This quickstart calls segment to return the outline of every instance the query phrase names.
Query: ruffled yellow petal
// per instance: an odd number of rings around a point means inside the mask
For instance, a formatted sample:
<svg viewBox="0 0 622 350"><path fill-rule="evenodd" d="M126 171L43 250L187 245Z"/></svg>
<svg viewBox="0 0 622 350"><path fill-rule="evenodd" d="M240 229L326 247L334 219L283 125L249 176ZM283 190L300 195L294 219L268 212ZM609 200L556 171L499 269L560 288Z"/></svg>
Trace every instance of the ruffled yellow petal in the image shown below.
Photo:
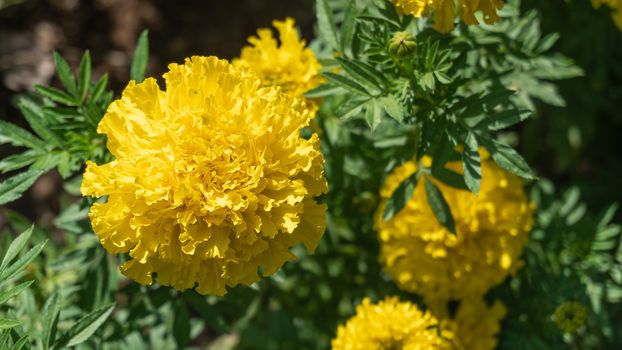
<svg viewBox="0 0 622 350"><path fill-rule="evenodd" d="M93 204L90 213L92 225L102 244L112 254L128 253L130 258L121 268L123 273L142 284L152 284L152 276L157 276L158 282L181 290L196 287L200 293L223 295L228 287L257 282L259 268L266 275L272 274L294 256L288 249L303 242L311 254L324 232L326 207L315 202L313 198L327 191L317 134L307 140L300 136L300 129L308 125L313 115L305 100L282 92L278 87L267 87L252 73L213 57L191 57L182 65L172 64L165 75L166 91L161 91L153 78L138 84L130 83L120 99L111 104L97 129L108 136L108 146L116 160L104 165L87 164L81 189L83 194L98 197L107 196L107 202Z"/></svg>
<svg viewBox="0 0 622 350"><path fill-rule="evenodd" d="M416 171L416 162L408 162L398 168L388 177L380 192L382 200L375 217L375 224L381 245L381 260L387 272L401 289L423 295L430 304L440 301L468 299L482 296L492 287L500 283L521 266L520 256L527 242L532 223L533 206L527 199L520 179L499 168L482 151L482 181L479 195L456 189L434 180L446 199L455 221L457 235L453 234L440 224L428 204L423 183L419 182L411 198L403 209L388 221L383 221L382 214L387 201L403 180ZM461 163L455 162L447 166L458 172L462 172Z"/></svg>

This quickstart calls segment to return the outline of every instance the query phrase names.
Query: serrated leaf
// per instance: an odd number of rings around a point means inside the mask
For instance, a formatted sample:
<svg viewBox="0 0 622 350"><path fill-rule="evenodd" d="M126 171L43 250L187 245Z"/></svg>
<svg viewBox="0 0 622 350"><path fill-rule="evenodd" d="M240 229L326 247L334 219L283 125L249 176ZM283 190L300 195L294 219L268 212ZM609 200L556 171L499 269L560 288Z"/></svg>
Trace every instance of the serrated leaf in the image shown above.
<svg viewBox="0 0 622 350"><path fill-rule="evenodd" d="M7 250L0 265L0 271L3 271L6 266L17 256L20 251L24 248L32 234L34 226L30 226L30 228L26 230L14 239L7 249Z"/></svg>
<svg viewBox="0 0 622 350"><path fill-rule="evenodd" d="M519 154L511 147L490 139L480 138L479 141L488 151L496 164L513 174L531 180L537 179L537 177L522 156Z"/></svg>
<svg viewBox="0 0 622 350"><path fill-rule="evenodd" d="M34 149L42 150L46 149L46 144L41 140L32 134L28 131L13 124L5 121L0 120L0 144L10 143L15 146L22 146Z"/></svg>
<svg viewBox="0 0 622 350"><path fill-rule="evenodd" d="M18 105L23 115L37 135L47 142L55 146L62 147L64 146L63 140L50 129L45 120L45 117L41 108L32 101L24 98L19 101Z"/></svg>
<svg viewBox="0 0 622 350"><path fill-rule="evenodd" d="M399 187L395 190L387 202L383 211L383 220L385 221L389 220L399 212L403 209L406 204L410 199L417 185L417 174L415 173L410 176L401 183Z"/></svg>
<svg viewBox="0 0 622 350"><path fill-rule="evenodd" d="M30 170L11 177L0 183L0 205L8 203L17 199L21 197L22 193L28 189L39 177L43 173L40 171Z"/></svg>
<svg viewBox="0 0 622 350"><path fill-rule="evenodd" d="M343 69L359 84L368 88L372 90L376 93L380 93L384 87L384 79L380 73L376 72L373 68L366 65L360 62L339 58L339 61Z"/></svg>
<svg viewBox="0 0 622 350"><path fill-rule="evenodd" d="M478 143L475 134L469 133L466 138L462 155L464 174L464 180L470 191L476 194L479 193L482 176L481 161L478 149Z"/></svg>
<svg viewBox="0 0 622 350"><path fill-rule="evenodd" d="M41 321L43 329L43 333L41 339L42 344L44 350L50 349L54 343L56 339L57 325L58 324L61 307L61 299L58 293L54 293L47 299L42 309L41 314Z"/></svg>
<svg viewBox="0 0 622 350"><path fill-rule="evenodd" d="M67 63L58 52L54 52L53 56L56 68L57 74L61 82L70 95L77 98L77 89L75 79L68 64Z"/></svg>
<svg viewBox="0 0 622 350"><path fill-rule="evenodd" d="M55 88L41 85L35 85L35 90L41 95L48 98L53 101L64 105L71 106L77 106L78 104L74 99L74 98L65 92Z"/></svg>
<svg viewBox="0 0 622 350"><path fill-rule="evenodd" d="M320 86L305 93L305 97L310 98L319 98L336 95L341 95L347 92L342 87L333 84L325 84Z"/></svg>
<svg viewBox="0 0 622 350"><path fill-rule="evenodd" d="M90 101L93 101L95 104L100 99L104 92L106 88L108 81L108 74L106 73L100 78L93 88L91 92Z"/></svg>
<svg viewBox="0 0 622 350"><path fill-rule="evenodd" d="M27 252L14 263L10 265L4 270L0 274L0 284L11 279L24 270L28 264L34 260L38 255L47 241L43 241L36 245Z"/></svg>
<svg viewBox="0 0 622 350"><path fill-rule="evenodd" d="M519 123L529 118L533 113L529 110L523 109L521 110L513 108L495 113L485 118L474 127L482 130L486 129L490 131L496 131L504 129Z"/></svg>
<svg viewBox="0 0 622 350"><path fill-rule="evenodd" d="M382 112L380 104L377 100L372 98L367 102L366 107L365 119L368 125L373 132L377 126L381 123L382 119Z"/></svg>
<svg viewBox="0 0 622 350"><path fill-rule="evenodd" d="M399 102L393 95L383 97L379 99L385 112L391 117L400 123L404 121L405 113L403 107Z"/></svg>
<svg viewBox="0 0 622 350"><path fill-rule="evenodd" d="M315 5L319 33L333 50L338 51L340 49L337 31L335 26L335 22L333 19L332 11L327 0L316 0Z"/></svg>
<svg viewBox="0 0 622 350"><path fill-rule="evenodd" d="M61 347L65 346L69 347L77 345L84 342L94 334L107 319L115 308L115 303L105 306L94 311L81 318L58 343Z"/></svg>
<svg viewBox="0 0 622 350"><path fill-rule="evenodd" d="M497 90L499 91L494 91L482 97L480 103L486 106L489 111L496 107L496 106L510 103L510 97L516 93L510 90Z"/></svg>
<svg viewBox="0 0 622 350"><path fill-rule="evenodd" d="M359 94L370 95L365 88L356 82L351 79L344 76L328 72L323 73L330 81L346 89Z"/></svg>
<svg viewBox="0 0 622 350"><path fill-rule="evenodd" d="M431 172L433 177L440 181L449 186L457 189L466 191L470 191L464 180L464 176L452 170L445 168L441 168Z"/></svg>
<svg viewBox="0 0 622 350"><path fill-rule="evenodd" d="M351 1L346 11L345 17L341 27L341 46L342 50L346 55L350 56L353 54L352 50L352 42L354 38L354 34L356 30L356 18L359 13L358 8L355 1Z"/></svg>
<svg viewBox="0 0 622 350"><path fill-rule="evenodd" d="M141 83L144 79L148 61L149 55L149 50L148 31L144 30L140 35L135 49L133 58L132 63L130 69L130 79L136 81L136 83Z"/></svg>
<svg viewBox="0 0 622 350"><path fill-rule="evenodd" d="M347 101L337 109L336 114L338 117L344 119L342 120L347 120L357 116L361 114L362 110L370 100L369 98L364 99L360 99L354 98L356 99L351 99Z"/></svg>
<svg viewBox="0 0 622 350"><path fill-rule="evenodd" d="M20 323L19 321L15 319L5 318L0 318L0 331L7 329L10 329L16 327L20 325Z"/></svg>
<svg viewBox="0 0 622 350"><path fill-rule="evenodd" d="M426 193L427 200L429 205L438 221L450 232L455 235L456 234L455 223L451 212L449 207L440 190L426 177L425 177L424 181Z"/></svg>
<svg viewBox="0 0 622 350"><path fill-rule="evenodd" d="M29 165L36 161L41 155L40 151L29 150L20 154L16 154L9 156L5 158L0 161L0 173L4 173L15 170L20 169Z"/></svg>
<svg viewBox="0 0 622 350"><path fill-rule="evenodd" d="M79 70L78 91L78 101L76 102L82 103L86 97L89 88L91 83L91 77L92 71L90 54L88 50L86 50L83 55L81 61Z"/></svg>
<svg viewBox="0 0 622 350"><path fill-rule="evenodd" d="M4 304L7 301L20 293L25 289L29 287L33 282L34 281L26 281L14 287L2 292L0 292L0 305Z"/></svg>

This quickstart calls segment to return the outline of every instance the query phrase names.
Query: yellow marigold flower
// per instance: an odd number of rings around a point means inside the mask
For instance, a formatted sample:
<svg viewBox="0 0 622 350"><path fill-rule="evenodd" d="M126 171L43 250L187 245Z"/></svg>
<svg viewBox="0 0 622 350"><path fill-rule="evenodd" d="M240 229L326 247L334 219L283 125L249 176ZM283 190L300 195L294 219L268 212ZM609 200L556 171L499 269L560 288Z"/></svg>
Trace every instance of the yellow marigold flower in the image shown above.
<svg viewBox="0 0 622 350"><path fill-rule="evenodd" d="M596 9L603 5L607 5L613 10L612 17L614 21L620 30L622 30L622 0L592 0L593 5Z"/></svg>
<svg viewBox="0 0 622 350"><path fill-rule="evenodd" d="M501 329L501 323L507 312L505 307L500 301L496 301L490 308L481 297L462 301L456 313L452 319L443 319L441 323L444 331L448 334L453 335L452 340L453 350L492 350L496 348L498 341L497 337Z"/></svg>
<svg viewBox="0 0 622 350"><path fill-rule="evenodd" d="M311 49L307 48L304 40L301 40L294 26L295 22L292 18L288 18L284 21L273 20L273 26L278 30L280 45L274 37L271 29L265 28L259 29L256 36L252 36L247 40L252 46L247 46L242 49L240 58L233 60L234 66L245 67L255 72L266 86L279 86L285 91L300 96L323 83L323 79L319 73L321 66Z"/></svg>
<svg viewBox="0 0 622 350"><path fill-rule="evenodd" d="M303 100L284 93L277 87L262 87L260 80L252 74L215 57L194 57L185 60L185 64L171 64L165 76L166 90L162 91L152 77L139 84L130 82L119 100L113 101L98 127L98 132L108 135L108 149L116 159L101 166L88 161L81 189L84 196L107 197L107 201L94 204L89 212L92 226L106 250L112 254L129 253L130 259L120 267L124 274L142 284L151 284L155 272L159 283L181 290L194 287L201 294L226 294L226 287L257 282L260 266L264 276L274 273L286 261L295 257L288 249L301 242L312 253L324 231L326 206L315 203L313 198L327 191L318 137L314 134L308 141L300 136L300 129L308 124L312 115Z"/></svg>
<svg viewBox="0 0 622 350"><path fill-rule="evenodd" d="M389 220L384 221L382 215L388 199L401 183L416 171L417 166L413 160L399 167L388 177L380 192L382 200L375 216L375 225L381 245L381 260L392 279L404 290L421 294L428 302L466 299L481 296L494 286L500 283L510 274L515 272L521 265L519 258L527 241L532 225L533 206L527 199L520 179L496 166L487 153L480 151L482 162L482 181L479 195L453 188L432 179L443 194L453 215L457 234L453 234L438 221L428 203L422 178L404 208ZM462 173L462 162L450 162L447 167ZM424 162L430 162L429 158L424 158Z"/></svg>
<svg viewBox="0 0 622 350"><path fill-rule="evenodd" d="M450 349L450 344L447 339L451 335L441 331L439 320L429 313L420 311L415 304L408 302L400 302L397 297L389 297L375 305L367 298L357 307L356 315L347 321L345 325L338 326L337 337L332 340L332 350L384 350L388 349L415 350Z"/></svg>
<svg viewBox="0 0 622 350"><path fill-rule="evenodd" d="M559 305L556 309L554 313L554 319L556 323L560 329L567 333L574 333L579 328L585 324L587 317L587 311L585 307L580 303L571 301L567 301Z"/></svg>
<svg viewBox="0 0 622 350"><path fill-rule="evenodd" d="M395 5L399 13L420 17L427 16L429 12L434 12L435 21L433 28L442 33L446 33L454 29L455 9L454 0L391 0ZM469 25L480 24L474 14L479 11L483 12L484 22L488 24L492 24L500 21L496 11L503 8L504 4L503 0L460 0L460 12L462 20Z"/></svg>

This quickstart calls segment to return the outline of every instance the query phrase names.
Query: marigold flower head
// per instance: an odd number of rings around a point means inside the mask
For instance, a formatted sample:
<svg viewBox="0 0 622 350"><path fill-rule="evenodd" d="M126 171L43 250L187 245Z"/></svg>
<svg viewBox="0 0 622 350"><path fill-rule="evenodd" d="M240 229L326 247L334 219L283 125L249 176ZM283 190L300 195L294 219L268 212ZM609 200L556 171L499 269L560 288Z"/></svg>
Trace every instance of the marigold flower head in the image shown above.
<svg viewBox="0 0 622 350"><path fill-rule="evenodd" d="M455 222L456 235L449 231L439 222L428 203L422 178L418 183L411 197L403 209L386 222L382 217L387 201L402 182L416 171L418 165L413 161L405 163L388 176L380 192L382 200L375 216L375 225L381 245L381 260L388 274L403 290L421 294L430 303L435 300L456 300L472 298L483 295L492 287L500 283L510 274L515 272L521 265L519 258L527 241L532 225L533 206L526 198L520 179L496 166L485 152L480 151L482 162L482 180L479 195L453 188L433 179L447 201ZM447 166L457 172L462 172L462 162L450 162ZM429 162L429 158L423 160Z"/></svg>
<svg viewBox="0 0 622 350"><path fill-rule="evenodd" d="M251 45L243 48L239 59L232 60L235 66L247 68L255 72L266 86L279 86L285 91L300 97L308 91L317 87L323 83L323 79L319 73L321 66L311 49L307 48L305 41L300 39L294 26L295 22L292 18L288 18L284 21L274 20L272 25L278 30L280 45L274 37L271 29L265 28L259 29L256 36L249 37L248 41Z"/></svg>
<svg viewBox="0 0 622 350"><path fill-rule="evenodd" d="M492 350L496 348L498 341L497 337L501 329L501 322L506 315L507 311L503 304L499 301L495 301L492 306L488 306L482 298L475 298L462 301L455 315L451 319L443 318L441 324L444 331L451 336L452 350Z"/></svg>
<svg viewBox="0 0 622 350"><path fill-rule="evenodd" d="M374 305L367 297L357 308L355 316L348 320L346 324L339 326L336 337L332 341L332 350L383 350L390 349L413 350L450 349L450 344L446 338L451 336L440 330L440 322L430 313L420 311L415 304L408 302L400 302L397 297L388 297Z"/></svg>
<svg viewBox="0 0 622 350"><path fill-rule="evenodd" d="M572 333L576 332L579 328L585 324L587 317L587 309L581 304L577 302L572 301L568 301L559 305L556 309L554 313L554 319L556 323L560 329L567 333Z"/></svg>
<svg viewBox="0 0 622 350"><path fill-rule="evenodd" d="M107 251L112 254L129 253L130 259L120 267L124 274L142 284L151 284L155 272L159 283L181 290L194 287L201 294L226 294L226 286L253 283L259 279L258 270L261 266L263 276L272 274L286 261L295 257L288 249L301 242L312 253L325 229L325 205L316 204L313 198L327 191L317 134L307 140L300 137L300 129L309 123L311 114L303 100L284 93L277 87L262 87L261 81L252 74L215 57L195 57L186 60L184 65L171 64L165 76L166 90L162 92L154 78L139 84L130 82L119 99L113 102L98 126L98 132L108 135L108 148L116 160L101 166L88 161L81 189L84 196L107 197L107 201L93 204L89 214L94 231Z"/></svg>
<svg viewBox="0 0 622 350"><path fill-rule="evenodd" d="M606 5L612 9L612 17L614 21L620 30L622 30L622 0L592 0L592 3L595 8L599 8L603 5Z"/></svg>
<svg viewBox="0 0 622 350"><path fill-rule="evenodd" d="M400 13L417 17L427 16L432 11L435 18L433 28L442 33L446 33L454 29L455 9L454 0L391 0L395 5L397 9ZM469 25L480 24L474 14L480 10L483 14L484 22L488 24L492 24L500 21L496 11L503 8L504 4L503 0L460 0L460 14L463 21Z"/></svg>

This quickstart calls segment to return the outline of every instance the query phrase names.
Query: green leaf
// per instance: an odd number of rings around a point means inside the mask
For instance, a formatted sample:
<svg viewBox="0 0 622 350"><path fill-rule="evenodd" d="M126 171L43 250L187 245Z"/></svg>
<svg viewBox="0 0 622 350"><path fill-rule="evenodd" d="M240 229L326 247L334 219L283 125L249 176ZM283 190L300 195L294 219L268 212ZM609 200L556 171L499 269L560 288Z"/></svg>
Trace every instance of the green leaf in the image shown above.
<svg viewBox="0 0 622 350"><path fill-rule="evenodd" d="M16 154L9 156L5 158L0 161L0 173L5 173L13 170L20 169L29 165L33 163L39 159L43 155L38 151L29 150L20 154Z"/></svg>
<svg viewBox="0 0 622 350"><path fill-rule="evenodd" d="M62 139L51 130L45 121L45 117L41 108L32 101L25 98L21 98L18 104L21 111L31 127L44 141L58 147L63 147L64 143Z"/></svg>
<svg viewBox="0 0 622 350"><path fill-rule="evenodd" d="M373 68L366 65L360 62L351 61L343 58L339 58L338 60L345 71L358 83L363 86L365 86L378 93L382 91L384 87L384 79L380 73L376 72Z"/></svg>
<svg viewBox="0 0 622 350"><path fill-rule="evenodd" d="M148 31L144 30L140 35L135 49L133 58L130 70L130 79L136 81L136 83L141 83L144 79L148 61L149 56L149 52Z"/></svg>
<svg viewBox="0 0 622 350"><path fill-rule="evenodd" d="M12 288L7 290L0 293L0 305L4 304L8 300L22 292L22 291L30 286L33 282L34 281L26 281Z"/></svg>
<svg viewBox="0 0 622 350"><path fill-rule="evenodd" d="M65 346L69 347L77 345L84 342L94 334L107 319L115 308L115 304L114 303L98 309L81 318L58 343L61 347Z"/></svg>
<svg viewBox="0 0 622 350"><path fill-rule="evenodd" d="M10 143L15 146L22 146L27 147L32 149L45 150L47 145L41 140L32 134L28 131L13 124L5 121L0 120L0 144Z"/></svg>
<svg viewBox="0 0 622 350"><path fill-rule="evenodd" d="M352 49L352 44L356 30L356 19L359 14L359 11L355 0L351 0L349 5L346 11L345 17L342 24L341 31L341 47L343 52L350 56L353 54Z"/></svg>
<svg viewBox="0 0 622 350"><path fill-rule="evenodd" d="M452 187L457 189L467 191L471 191L466 184L463 175L452 170L445 168L441 168L431 172L433 177L441 181L445 184Z"/></svg>
<svg viewBox="0 0 622 350"><path fill-rule="evenodd" d="M356 82L344 76L328 72L323 73L330 81L346 89L356 93L366 95L370 95L365 88Z"/></svg>
<svg viewBox="0 0 622 350"><path fill-rule="evenodd" d="M90 54L88 50L86 50L83 55L81 60L79 72L78 89L78 101L76 102L82 103L86 96L91 83L91 75L92 71Z"/></svg>
<svg viewBox="0 0 622 350"><path fill-rule="evenodd" d="M434 214L440 223L452 233L455 235L456 233L455 227L455 223L451 212L449 207L440 190L439 190L426 176L424 180L427 200Z"/></svg>
<svg viewBox="0 0 622 350"><path fill-rule="evenodd" d="M58 52L54 52L53 55L57 73L60 80L63 85L69 93L69 94L75 98L77 97L77 89L75 79L68 64L67 63Z"/></svg>
<svg viewBox="0 0 622 350"><path fill-rule="evenodd" d="M332 11L329 5L328 0L316 0L316 14L317 18L318 28L320 35L328 44L333 50L337 51L340 49L337 31L335 26L335 22L333 19Z"/></svg>
<svg viewBox="0 0 622 350"><path fill-rule="evenodd" d="M481 130L486 129L490 131L496 131L507 128L514 125L519 123L529 118L532 114L531 110L521 109L511 108L511 109L502 111L491 115L485 118L474 127Z"/></svg>
<svg viewBox="0 0 622 350"><path fill-rule="evenodd" d="M4 318L0 318L0 331L7 329L10 329L16 327L20 325L20 323L18 320L14 319Z"/></svg>
<svg viewBox="0 0 622 350"><path fill-rule="evenodd" d="M410 199L417 185L417 174L415 173L410 176L400 184L400 185L393 193L387 202L383 212L383 220L385 221L389 220L399 212L403 209L406 204Z"/></svg>
<svg viewBox="0 0 622 350"><path fill-rule="evenodd" d="M375 99L371 99L366 105L366 109L365 120L373 132L380 123L381 123L382 119L382 113L380 103Z"/></svg>
<svg viewBox="0 0 622 350"><path fill-rule="evenodd" d="M509 146L500 143L492 139L480 138L479 141L488 151L493 159L498 165L511 173L529 180L537 179L537 177L522 156Z"/></svg>
<svg viewBox="0 0 622 350"><path fill-rule="evenodd" d="M11 348L11 350L21 350L26 344L29 340L28 335L23 335L19 340L15 342Z"/></svg>
<svg viewBox="0 0 622 350"><path fill-rule="evenodd" d="M434 174L440 170L444 169L444 165L449 161L454 153L456 153L454 145L447 132L443 132L440 136L440 138L433 152L432 159L432 173Z"/></svg>
<svg viewBox="0 0 622 350"><path fill-rule="evenodd" d="M339 117L346 120L356 117L361 114L362 109L370 102L370 98L354 98L347 101L339 107L335 113Z"/></svg>
<svg viewBox="0 0 622 350"><path fill-rule="evenodd" d="M176 344L179 349L185 349L190 339L190 316L186 304L183 299L178 299L175 304L175 311L173 314L173 333Z"/></svg>
<svg viewBox="0 0 622 350"><path fill-rule="evenodd" d="M11 279L12 278L23 271L29 263L31 263L38 255L47 241L43 241L36 245L27 252L14 263L5 269L0 275L0 284Z"/></svg>
<svg viewBox="0 0 622 350"><path fill-rule="evenodd" d="M48 98L53 101L64 105L71 106L76 106L79 104L70 95L65 92L52 87L45 86L39 85L35 85L35 90L41 95Z"/></svg>
<svg viewBox="0 0 622 350"><path fill-rule="evenodd" d="M28 189L39 177L43 173L40 171L30 170L11 177L0 183L0 205L8 203L17 199L21 197L22 193Z"/></svg>
<svg viewBox="0 0 622 350"><path fill-rule="evenodd" d="M13 240L13 241L9 246L6 252L0 265L0 271L3 271L6 266L17 256L20 251L24 248L33 232L34 226L30 226L30 228L23 232Z"/></svg>
<svg viewBox="0 0 622 350"><path fill-rule="evenodd" d="M331 84L324 84L320 86L305 93L305 97L310 98L320 98L335 95L341 95L347 92L340 86L335 85Z"/></svg>
<svg viewBox="0 0 622 350"><path fill-rule="evenodd" d="M108 75L106 72L99 80L92 89L90 99L92 101L95 103L100 99L104 92L106 88L108 81Z"/></svg>
<svg viewBox="0 0 622 350"><path fill-rule="evenodd" d="M474 133L469 133L466 138L462 155L464 174L464 180L470 191L476 194L479 193L482 176L481 161L478 149L478 143Z"/></svg>
<svg viewBox="0 0 622 350"><path fill-rule="evenodd" d="M43 328L43 333L41 339L44 350L49 349L56 340L57 326L59 319L60 312L61 308L61 299L58 293L54 293L47 299L42 309L41 314L41 320Z"/></svg>
<svg viewBox="0 0 622 350"><path fill-rule="evenodd" d="M399 102L393 95L390 95L385 97L380 98L380 101L385 112L391 117L400 123L404 121L405 113L403 107Z"/></svg>

